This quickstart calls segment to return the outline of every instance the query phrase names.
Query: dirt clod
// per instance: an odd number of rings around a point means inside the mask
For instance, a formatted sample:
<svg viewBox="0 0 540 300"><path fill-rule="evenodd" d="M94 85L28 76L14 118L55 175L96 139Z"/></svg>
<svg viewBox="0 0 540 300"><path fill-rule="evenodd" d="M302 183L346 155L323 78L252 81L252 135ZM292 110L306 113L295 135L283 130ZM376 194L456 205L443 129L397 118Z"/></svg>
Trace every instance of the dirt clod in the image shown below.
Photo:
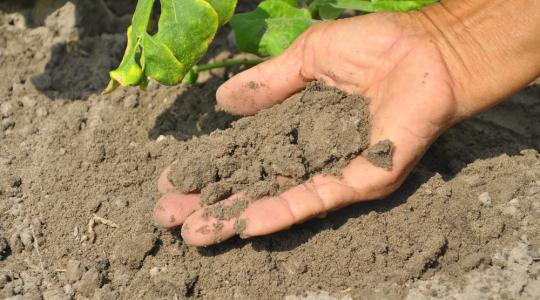
<svg viewBox="0 0 540 300"><path fill-rule="evenodd" d="M83 274L83 269L81 265L81 262L77 260L70 259L67 264L66 269L65 275L68 282L73 283L79 281Z"/></svg>
<svg viewBox="0 0 540 300"><path fill-rule="evenodd" d="M155 245L156 241L156 237L151 233L143 233L136 237L132 238L126 239L115 248L113 254L113 263L118 263L126 266L132 269L136 269L140 267L144 259L148 255Z"/></svg>
<svg viewBox="0 0 540 300"><path fill-rule="evenodd" d="M339 175L341 169L349 160L368 147L370 127L366 99L355 95L349 95L334 88L327 87L321 82L311 84L302 92L292 96L281 104L260 112L254 116L241 119L232 124L232 128L220 131L215 131L211 135L193 139L184 144L177 163L173 166L170 176L171 181L183 192L201 191L203 201L209 205L241 191L245 191L249 198L278 194L281 189L275 180L279 176L291 178L291 184L301 182L320 172ZM378 149L377 155L388 157L391 153L391 142L385 141ZM384 158L379 158L377 162L387 168L388 162L384 163Z"/></svg>
<svg viewBox="0 0 540 300"><path fill-rule="evenodd" d="M374 165L388 170L392 168L392 160L393 142L389 140L383 140L368 148L364 153L365 157Z"/></svg>
<svg viewBox="0 0 540 300"><path fill-rule="evenodd" d="M84 273L80 281L76 285L78 292L87 297L91 297L94 293L95 290L103 285L103 278L102 274L95 269L90 269Z"/></svg>

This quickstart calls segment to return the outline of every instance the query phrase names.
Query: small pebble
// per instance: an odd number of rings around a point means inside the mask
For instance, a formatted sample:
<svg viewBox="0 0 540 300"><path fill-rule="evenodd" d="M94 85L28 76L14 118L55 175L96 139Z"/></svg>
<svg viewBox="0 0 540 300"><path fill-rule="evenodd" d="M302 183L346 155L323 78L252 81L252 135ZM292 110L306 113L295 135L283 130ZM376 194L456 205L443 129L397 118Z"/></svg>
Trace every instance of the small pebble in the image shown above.
<svg viewBox="0 0 540 300"><path fill-rule="evenodd" d="M101 275L96 269L91 269L84 273L84 274L80 280L77 284L77 289L82 295L90 298L94 293L95 290L103 285L103 279Z"/></svg>
<svg viewBox="0 0 540 300"><path fill-rule="evenodd" d="M70 284L68 284L64 286L63 289L64 291L67 295L71 295L73 292L73 286Z"/></svg>
<svg viewBox="0 0 540 300"><path fill-rule="evenodd" d="M4 117L8 117L12 115L13 113L14 108L12 103L10 102L5 102L1 104L0 105L0 112Z"/></svg>
<svg viewBox="0 0 540 300"><path fill-rule="evenodd" d="M36 109L36 116L40 117L44 117L48 115L48 110L44 107L40 107Z"/></svg>
<svg viewBox="0 0 540 300"><path fill-rule="evenodd" d="M504 215L513 216L514 216L518 213L518 209L514 206L506 206L502 208L501 211Z"/></svg>
<svg viewBox="0 0 540 300"><path fill-rule="evenodd" d="M115 205L119 208L123 208L128 207L129 203L128 200L121 198L117 198L114 202Z"/></svg>
<svg viewBox="0 0 540 300"><path fill-rule="evenodd" d="M452 188L450 187L444 186L440 186L435 192L441 196L450 197L452 196Z"/></svg>
<svg viewBox="0 0 540 300"><path fill-rule="evenodd" d="M20 239L26 250L32 250L33 248L33 244L34 240L32 234L28 228L26 228L20 232Z"/></svg>
<svg viewBox="0 0 540 300"><path fill-rule="evenodd" d="M15 126L15 122L10 118L5 118L7 119L3 119L0 124L0 129L2 130L6 130L14 127Z"/></svg>
<svg viewBox="0 0 540 300"><path fill-rule="evenodd" d="M127 108L133 108L137 107L138 103L138 99L137 95L128 95L124 100L124 107Z"/></svg>
<svg viewBox="0 0 540 300"><path fill-rule="evenodd" d="M510 206L511 205L515 207L519 207L519 199L515 198L509 201Z"/></svg>
<svg viewBox="0 0 540 300"><path fill-rule="evenodd" d="M28 96L23 96L21 99L21 101L24 107L29 107L29 108L33 107L37 104L37 100L35 98Z"/></svg>
<svg viewBox="0 0 540 300"><path fill-rule="evenodd" d="M485 206L491 206L492 202L492 199L488 192L484 192L478 196L478 200Z"/></svg>
<svg viewBox="0 0 540 300"><path fill-rule="evenodd" d="M159 267L153 267L150 271L150 276L153 277L157 275L161 272L161 268Z"/></svg>
<svg viewBox="0 0 540 300"><path fill-rule="evenodd" d="M24 84L23 83L19 83L15 82L17 83L13 83L12 88L12 94L15 95L20 95L24 93L26 88Z"/></svg>
<svg viewBox="0 0 540 300"><path fill-rule="evenodd" d="M70 259L67 264L65 275L68 282L72 283L77 281L82 277L83 271L81 266L81 262L76 260Z"/></svg>

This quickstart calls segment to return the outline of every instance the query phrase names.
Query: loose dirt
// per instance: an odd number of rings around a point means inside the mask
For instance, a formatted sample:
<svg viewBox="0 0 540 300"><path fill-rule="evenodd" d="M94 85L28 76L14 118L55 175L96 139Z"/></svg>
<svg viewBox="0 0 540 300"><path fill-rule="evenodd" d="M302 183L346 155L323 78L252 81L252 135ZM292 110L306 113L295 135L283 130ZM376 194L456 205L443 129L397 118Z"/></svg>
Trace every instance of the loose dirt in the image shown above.
<svg viewBox="0 0 540 300"><path fill-rule="evenodd" d="M243 118L231 124L230 129L216 131L207 136L197 137L183 144L178 160L171 169L170 178L173 184L184 193L200 191L204 202L210 205L241 191L245 191L248 198L253 199L268 195L275 195L289 187L307 180L314 174L321 173L340 175L340 170L355 156L360 154L368 147L370 127L368 110L366 100L359 96L346 94L334 88L325 87L323 83L311 83L303 92L295 95L278 105L260 112L254 116ZM392 143L386 140L383 144L373 146L367 157L384 167L390 167ZM289 178L287 185L278 184L279 176Z"/></svg>
<svg viewBox="0 0 540 300"><path fill-rule="evenodd" d="M178 158L187 140L229 127L235 118L215 109L214 93L218 86L236 70L218 71L201 76L196 86L161 87L152 83L145 92L127 88L102 97L107 71L119 62L125 42L123 26L111 27L81 8L100 1L78 1L49 5L50 11L43 13L48 22L37 20L32 1L0 1L0 180L0 299L178 299L193 298L216 299L367 299L420 299L447 298L538 299L540 294L540 168L540 86L530 86L497 107L450 129L436 142L398 192L380 201L355 205L273 235L244 240L236 238L211 248L198 249L185 245L176 230L162 230L152 223L152 209L159 194L155 184L162 169ZM224 31L205 60L213 61L235 56ZM104 1L112 10L94 16L113 14L113 19L124 20L121 1ZM381 147L372 153L383 157L388 148ZM93 218L93 243L88 227ZM118 226L107 226L99 218Z"/></svg>

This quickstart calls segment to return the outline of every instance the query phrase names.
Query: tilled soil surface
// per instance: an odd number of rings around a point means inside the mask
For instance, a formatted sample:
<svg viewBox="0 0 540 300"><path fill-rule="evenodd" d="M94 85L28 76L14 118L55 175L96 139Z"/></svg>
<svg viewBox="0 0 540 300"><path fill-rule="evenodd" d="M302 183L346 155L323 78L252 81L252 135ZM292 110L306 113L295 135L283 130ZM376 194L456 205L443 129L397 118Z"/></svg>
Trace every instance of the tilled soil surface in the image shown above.
<svg viewBox="0 0 540 300"><path fill-rule="evenodd" d="M540 166L540 86L530 86L505 103L469 121L459 124L443 135L399 190L386 200L355 205L271 236L243 240L235 239L210 248L199 249L186 246L176 231L158 229L152 222L152 209L159 196L155 183L162 169L178 157L182 142L227 127L235 118L215 109L214 91L230 72L218 71L200 78L198 86L161 87L151 84L146 92L127 88L102 97L100 93L107 83L107 71L116 66L123 52L126 12L109 0L109 10L95 5L93 14L85 14L87 4L99 1L73 1L54 1L39 10L24 1L1 1L0 6L0 179L0 298L23 299L168 299L199 298L218 299L239 298L256 299L445 298L468 299L497 298L536 299L540 297ZM231 56L225 31L207 58L218 60Z"/></svg>

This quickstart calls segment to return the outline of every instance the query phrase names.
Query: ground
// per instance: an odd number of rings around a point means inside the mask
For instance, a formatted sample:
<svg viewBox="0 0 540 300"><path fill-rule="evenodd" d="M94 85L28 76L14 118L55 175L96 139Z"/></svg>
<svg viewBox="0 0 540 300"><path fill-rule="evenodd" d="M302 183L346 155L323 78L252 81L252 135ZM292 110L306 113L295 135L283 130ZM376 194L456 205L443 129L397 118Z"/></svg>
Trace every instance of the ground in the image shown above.
<svg viewBox="0 0 540 300"><path fill-rule="evenodd" d="M123 88L103 97L100 93L108 82L107 72L118 64L125 43L124 30L131 10L113 1L81 1L40 0L36 6L30 1L2 1L0 10L0 299L178 299L189 298L224 299L234 298L339 299L435 299L540 299L540 154L540 86L530 85L508 101L447 131L436 143L400 189L387 199L353 206L271 236L242 240L237 238L217 246L198 249L185 245L178 230L163 230L153 224L152 211L159 194L155 185L161 170L176 158L181 142L228 126L235 118L215 109L214 91L234 70L203 75L196 86L163 87L152 82L146 91ZM233 56L226 31L221 34L206 60L218 60Z"/></svg>

